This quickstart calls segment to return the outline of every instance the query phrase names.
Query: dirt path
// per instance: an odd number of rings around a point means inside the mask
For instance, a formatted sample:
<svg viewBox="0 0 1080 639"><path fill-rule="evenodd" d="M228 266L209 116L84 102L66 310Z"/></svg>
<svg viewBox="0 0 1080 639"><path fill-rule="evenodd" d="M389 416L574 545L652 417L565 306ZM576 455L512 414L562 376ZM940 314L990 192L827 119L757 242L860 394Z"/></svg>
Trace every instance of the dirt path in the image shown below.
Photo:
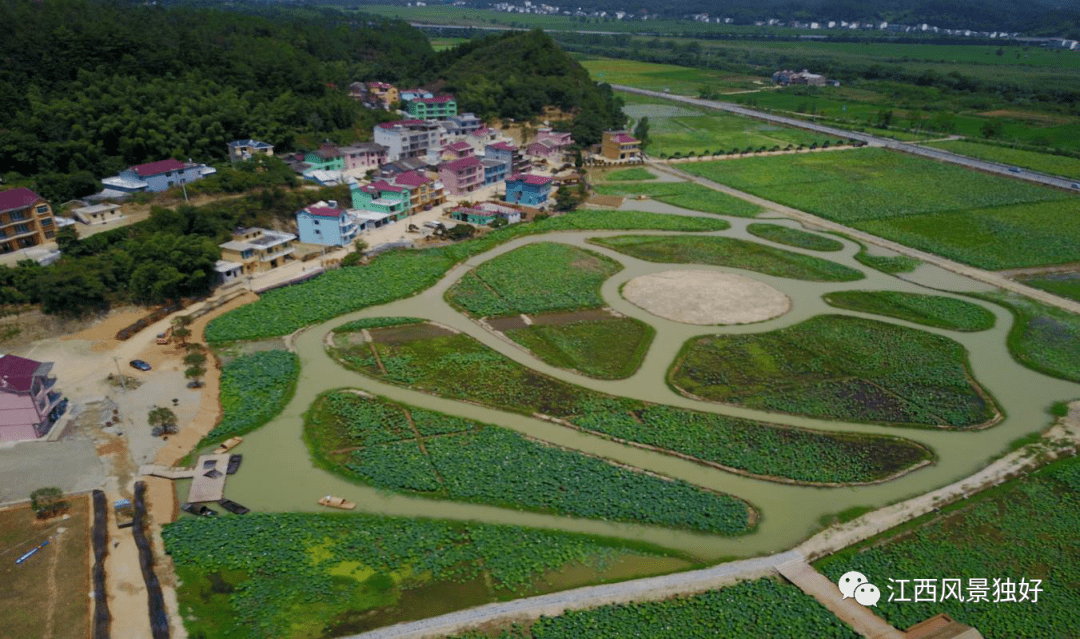
<svg viewBox="0 0 1080 639"><path fill-rule="evenodd" d="M1011 269L996 271L997 274L1003 277L1014 278L1034 277L1044 275L1067 274L1080 272L1080 261L1071 263L1047 266Z"/></svg>
<svg viewBox="0 0 1080 639"><path fill-rule="evenodd" d="M50 545L53 546L50 557L46 587L48 592L47 616L42 634L42 639L53 639L55 624L55 615L59 594L56 579L56 573L61 552L64 544L65 536L61 531L64 527L59 527L51 537Z"/></svg>
<svg viewBox="0 0 1080 639"><path fill-rule="evenodd" d="M955 273L1002 289L1017 293L1072 313L1080 314L1080 303L1062 298L1047 292L1017 282L992 271L987 271L949 260L940 256L922 251L791 208L679 170L673 167L650 161L650 166L659 171L671 173L690 181L758 205L796 220L812 228L842 233L856 240L881 247L902 255L912 257Z"/></svg>
<svg viewBox="0 0 1080 639"><path fill-rule="evenodd" d="M843 598L837 586L818 572L803 559L776 566L782 576L818 601L837 617L846 623L862 636L871 639L904 639L904 633L891 626L869 609L856 602L854 598Z"/></svg>

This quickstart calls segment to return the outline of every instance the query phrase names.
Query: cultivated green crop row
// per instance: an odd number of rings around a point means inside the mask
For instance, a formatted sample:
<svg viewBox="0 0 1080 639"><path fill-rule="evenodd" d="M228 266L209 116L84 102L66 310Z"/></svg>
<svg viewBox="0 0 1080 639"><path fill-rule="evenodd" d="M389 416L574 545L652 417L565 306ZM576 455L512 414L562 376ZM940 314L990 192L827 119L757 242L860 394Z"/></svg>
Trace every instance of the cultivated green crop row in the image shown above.
<svg viewBox="0 0 1080 639"><path fill-rule="evenodd" d="M859 636L822 606L795 586L777 579L759 579L689 597L682 597L656 602L609 605L589 610L569 611L558 617L543 617L530 627L528 633L516 628L502 632L497 639L618 639L632 637L647 637L651 639L734 639L777 637L813 637L817 639L853 639ZM491 636L486 634L468 633L457 639L479 639Z"/></svg>
<svg viewBox="0 0 1080 639"><path fill-rule="evenodd" d="M588 376L603 379L620 379L630 376L636 371L645 355L655 333L654 328L639 320L627 317L619 318L612 317L607 319L578 321L566 324L534 324L524 328L504 331L506 336L525 347L544 362L562 368L576 371Z"/></svg>
<svg viewBox="0 0 1080 639"><path fill-rule="evenodd" d="M595 568L628 553L644 555L646 551L630 551L596 538L506 526L355 515L330 515L253 513L244 517L184 518L162 529L166 549L185 583L180 587L187 627L206 636L249 639L331 636L333 627L354 617L390 608L411 588L443 586L427 594L446 599L462 586L458 583L486 576L497 590L485 588L469 605L493 600L498 593L529 594L547 572L571 565ZM202 590L199 581L209 581Z"/></svg>
<svg viewBox="0 0 1080 639"><path fill-rule="evenodd" d="M1022 364L1034 370L1070 381L1080 382L1080 316L1011 293L998 292L977 294L981 298L994 301L1011 310L1016 319L1009 333L1008 346L1013 357Z"/></svg>
<svg viewBox="0 0 1080 639"><path fill-rule="evenodd" d="M482 264L466 275L446 293L448 300L476 317L492 316L598 307L604 305L599 290L604 281L622 269L621 264L607 257L569 245L545 242L530 244L501 255Z"/></svg>
<svg viewBox="0 0 1080 639"><path fill-rule="evenodd" d="M607 238L594 238L589 242L641 259L653 262L704 264L746 269L780 277L817 281L853 281L865 277L860 271L820 258L784 250L749 241L727 237L686 237L682 236L668 237L627 235Z"/></svg>
<svg viewBox="0 0 1080 639"><path fill-rule="evenodd" d="M885 539L875 539L818 562L818 569L833 581L852 569L863 573L872 583L879 584L883 593L875 612L900 629L942 612L977 629L988 639L1053 636L1069 637L1080 636L1080 585L1075 578L1080 572L1080 556L1073 542L1080 537L1080 460L1070 458L988 494L964 501L958 508L924 518L902 535L885 533ZM899 580L906 580L904 597L914 600L916 579L933 580L938 601L889 601L890 596L899 597ZM943 598L942 579L961 580L961 601L952 596ZM1036 596L1028 588L1026 601L1020 601L1019 580L1043 580ZM972 579L985 580L984 601L970 601ZM1012 581L1011 602L1008 591L995 587L995 580Z"/></svg>
<svg viewBox="0 0 1080 639"><path fill-rule="evenodd" d="M837 251L842 249L844 245L837 240L820 235L781 225L768 223L752 223L746 227L748 232L755 236L775 242L799 248L818 251Z"/></svg>
<svg viewBox="0 0 1080 639"><path fill-rule="evenodd" d="M601 459L535 442L509 430L336 390L320 397L305 422L305 436L318 447L313 451L316 458L325 460L334 471L379 488L430 494L437 497L588 518L667 526L727 535L745 533L749 527L749 509L743 501L677 481L671 481L611 464ZM420 422L444 422L438 433L419 431ZM410 417L418 422L417 432L408 425ZM326 444L349 452L334 453ZM468 428L447 435L452 428Z"/></svg>
<svg viewBox="0 0 1080 639"><path fill-rule="evenodd" d="M901 319L929 326L959 331L979 331L991 329L995 323L995 316L985 308L973 303L949 297L892 291L842 291L825 294L824 299L831 306Z"/></svg>
<svg viewBox="0 0 1080 639"><path fill-rule="evenodd" d="M998 414L995 406L972 380L965 348L951 339L893 324L849 316L819 315L796 325L765 333L706 337L690 341L669 374L670 382L683 391L706 399L755 408L827 419L964 428L982 424Z"/></svg>
<svg viewBox="0 0 1080 639"><path fill-rule="evenodd" d="M299 358L294 354L283 349L257 352L241 356L223 367L220 385L221 421L204 439L201 445L208 445L220 442L231 437L247 433L263 425L279 413L292 397L299 374Z"/></svg>
<svg viewBox="0 0 1080 639"><path fill-rule="evenodd" d="M308 282L267 292L256 303L245 305L213 320L204 332L208 343L286 335L306 326L349 312L408 296L431 286L455 263L488 250L501 243L526 235L564 230L648 229L693 232L723 230L730 227L727 221L631 211L579 211L537 222L509 226L477 239L449 247L419 251L399 251L382 254L369 265L343 268L328 272Z"/></svg>
<svg viewBox="0 0 1080 639"><path fill-rule="evenodd" d="M598 193L606 195L629 196L644 195L673 206L710 213L740 217L755 217L764 210L759 206L725 193L718 192L701 185L683 182L628 182L625 183L602 184L595 187Z"/></svg>
<svg viewBox="0 0 1080 639"><path fill-rule="evenodd" d="M866 482L888 476L933 457L928 450L907 440L887 437L815 432L714 414L674 408L599 393L542 375L509 359L463 334L375 345L387 370L385 377L361 347L351 346L334 349L335 355L349 367L375 377L442 396L473 401L493 407L526 414L540 413L564 419L585 430L679 453L757 475L807 482Z"/></svg>

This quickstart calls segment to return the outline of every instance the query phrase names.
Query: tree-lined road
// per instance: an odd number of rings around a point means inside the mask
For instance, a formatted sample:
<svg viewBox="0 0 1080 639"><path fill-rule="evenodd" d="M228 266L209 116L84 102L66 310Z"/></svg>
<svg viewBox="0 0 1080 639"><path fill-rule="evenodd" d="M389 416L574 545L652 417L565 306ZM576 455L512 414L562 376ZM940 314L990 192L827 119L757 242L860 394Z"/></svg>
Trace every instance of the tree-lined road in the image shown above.
<svg viewBox="0 0 1080 639"><path fill-rule="evenodd" d="M611 84L615 90L679 102L703 108L722 110L735 114L793 127L805 129L836 137L861 141L873 146L884 147L937 160L965 166L970 168L1054 187L1066 189L1080 193L1080 182L1062 177L1038 173L1004 164L977 159L934 148L924 147L887 138L856 132L747 108L733 103L695 98L626 86Z"/></svg>

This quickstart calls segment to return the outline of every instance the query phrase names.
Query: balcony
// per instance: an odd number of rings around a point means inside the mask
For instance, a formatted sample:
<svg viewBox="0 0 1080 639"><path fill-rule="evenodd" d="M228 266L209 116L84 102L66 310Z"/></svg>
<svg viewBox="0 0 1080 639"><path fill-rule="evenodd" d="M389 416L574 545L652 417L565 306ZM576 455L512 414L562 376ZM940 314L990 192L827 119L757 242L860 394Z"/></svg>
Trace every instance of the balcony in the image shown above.
<svg viewBox="0 0 1080 639"><path fill-rule="evenodd" d="M284 250L271 253L267 253L260 255L259 261L265 263L289 255L293 253L295 249L293 248L289 248Z"/></svg>

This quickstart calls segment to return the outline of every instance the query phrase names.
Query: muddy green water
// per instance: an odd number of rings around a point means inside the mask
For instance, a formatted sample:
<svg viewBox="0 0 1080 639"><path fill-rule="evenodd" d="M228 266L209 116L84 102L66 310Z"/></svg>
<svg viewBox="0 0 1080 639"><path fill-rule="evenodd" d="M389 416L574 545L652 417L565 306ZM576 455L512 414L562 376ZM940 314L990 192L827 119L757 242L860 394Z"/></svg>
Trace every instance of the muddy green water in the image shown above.
<svg viewBox="0 0 1080 639"><path fill-rule="evenodd" d="M328 493L358 502L358 511L401 516L472 520L588 533L646 541L691 553L705 560L770 553L790 548L820 528L819 518L855 506L880 506L929 491L974 473L1005 450L1013 439L1046 428L1050 419L1045 410L1053 401L1080 397L1080 385L1049 378L1014 363L1006 348L1006 333L1013 318L1004 309L982 302L998 319L993 329L972 335L895 322L948 336L967 347L976 379L997 399L1007 418L991 428L975 432L950 432L841 423L778 415L691 400L672 392L664 382L665 374L681 344L695 335L767 331L790 325L822 313L859 314L828 307L820 296L829 291L861 289L940 293L927 287L949 290L978 290L982 286L939 269L922 269L904 279L879 273L853 261L857 246L845 240L844 251L828 253L802 251L755 238L744 232L748 219L729 218L733 228L720 233L836 261L864 272L867 279L845 283L815 283L767 276L753 272L696 265L688 268L740 273L771 285L792 298L793 310L779 318L751 325L717 328L684 325L658 318L622 300L617 287L634 276L673 269L671 265L644 262L585 243L586 238L643 232L564 232L520 239L497 248L451 270L437 285L414 297L348 315L303 330L294 341L303 367L295 396L279 417L247 437L237 451L244 454L243 468L228 480L226 496L254 509L269 511L323 511L315 500ZM322 341L331 328L360 317L411 316L435 320L468 334L514 360L555 377L596 390L666 404L823 430L894 434L932 446L939 457L938 463L882 485L838 488L809 488L756 480L609 441L540 420L427 395L380 382L343 369L326 355ZM396 495L353 484L314 467L301 437L303 415L319 392L338 387L358 388L403 402L510 428L537 438L740 496L759 510L761 521L755 533L735 538L717 537L646 526L577 519ZM473 266L528 243L552 241L584 246L624 263L625 269L606 282L601 293L612 308L655 326L657 336L638 373L622 381L598 381L546 365L516 345L487 332L446 305L442 294ZM702 215L650 201L629 203L625 208Z"/></svg>

